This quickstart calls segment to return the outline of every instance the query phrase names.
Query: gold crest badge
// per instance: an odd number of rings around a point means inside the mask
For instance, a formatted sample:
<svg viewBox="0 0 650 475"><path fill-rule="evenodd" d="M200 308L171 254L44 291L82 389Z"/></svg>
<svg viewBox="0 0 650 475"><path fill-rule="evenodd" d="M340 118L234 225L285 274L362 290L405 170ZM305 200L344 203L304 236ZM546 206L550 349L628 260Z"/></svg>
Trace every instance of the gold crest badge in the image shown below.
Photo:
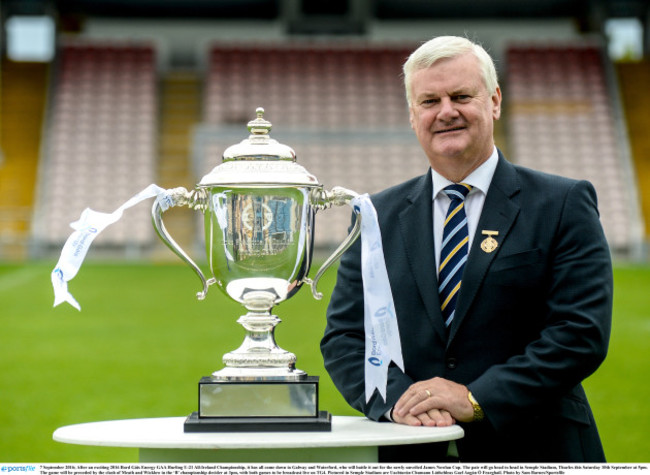
<svg viewBox="0 0 650 475"><path fill-rule="evenodd" d="M488 236L481 242L480 246L483 251L487 253L492 253L498 246L498 242L492 237L499 235L498 231L482 230L482 235Z"/></svg>

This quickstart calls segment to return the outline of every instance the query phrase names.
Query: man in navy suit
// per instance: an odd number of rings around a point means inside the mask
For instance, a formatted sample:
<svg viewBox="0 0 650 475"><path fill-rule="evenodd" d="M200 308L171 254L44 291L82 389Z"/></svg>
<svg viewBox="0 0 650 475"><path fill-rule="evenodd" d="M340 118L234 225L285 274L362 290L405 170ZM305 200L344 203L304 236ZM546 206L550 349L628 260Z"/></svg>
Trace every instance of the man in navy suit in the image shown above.
<svg viewBox="0 0 650 475"><path fill-rule="evenodd" d="M355 244L342 258L327 315L327 326L321 346L326 368L345 399L371 419L411 425L444 426L459 422L466 432L452 450L461 462L605 462L605 454L581 382L598 368L606 356L610 334L613 286L610 253L599 220L595 191L590 183L545 174L510 164L493 143L493 122L500 117L502 99L493 62L483 48L461 37L437 37L418 48L403 66L411 125L431 165L429 173L371 196L380 224L386 265L394 302L405 370L393 364L389 367L386 401L376 391L367 402L364 390L364 305L360 243ZM447 326L442 315L437 276L445 214L451 200L441 190L451 183L463 183L472 188L464 202L470 242L453 318ZM445 444L386 447L380 455L382 461L444 462L450 448Z"/></svg>

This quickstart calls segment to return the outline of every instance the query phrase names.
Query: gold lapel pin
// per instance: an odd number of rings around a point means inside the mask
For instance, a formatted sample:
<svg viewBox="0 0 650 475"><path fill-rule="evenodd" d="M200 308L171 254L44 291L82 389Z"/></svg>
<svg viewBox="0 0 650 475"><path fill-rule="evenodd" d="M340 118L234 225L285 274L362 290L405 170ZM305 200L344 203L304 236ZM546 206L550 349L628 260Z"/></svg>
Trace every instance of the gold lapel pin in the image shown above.
<svg viewBox="0 0 650 475"><path fill-rule="evenodd" d="M498 231L486 230L482 230L482 235L488 236L481 242L480 246L483 251L487 253L492 253L498 246L498 242L492 237L499 235Z"/></svg>

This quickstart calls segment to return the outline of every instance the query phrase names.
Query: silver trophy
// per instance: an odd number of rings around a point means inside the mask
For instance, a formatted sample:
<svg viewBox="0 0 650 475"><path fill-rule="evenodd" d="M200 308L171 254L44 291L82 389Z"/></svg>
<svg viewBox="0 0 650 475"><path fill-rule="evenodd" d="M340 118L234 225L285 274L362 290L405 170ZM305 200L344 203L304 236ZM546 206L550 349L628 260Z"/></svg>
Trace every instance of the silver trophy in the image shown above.
<svg viewBox="0 0 650 475"><path fill-rule="evenodd" d="M318 409L318 378L296 368L296 356L276 345L274 330L280 319L271 313L273 307L294 295L305 284L309 285L315 298L321 299L316 285L322 275L360 235L360 216L357 211L354 228L336 251L325 261L312 280L307 277L312 263L315 212L332 206L349 204L357 193L338 187L326 192L314 176L297 163L294 150L270 138L271 123L263 118L264 109L257 108L257 118L248 123L249 137L224 151L223 162L202 178L193 191L181 187L168 190L167 202L157 200L152 209L153 223L160 237L200 278L203 288L196 296L201 300L205 298L209 286L216 283L221 290L249 311L237 320L245 329L244 341L239 348L222 356L225 367L199 381L199 409L186 419L185 432L303 430L326 431L331 429L331 415ZM162 217L165 210L175 206L186 206L204 213L206 254L211 276L207 279L199 266L182 250L165 229Z"/></svg>

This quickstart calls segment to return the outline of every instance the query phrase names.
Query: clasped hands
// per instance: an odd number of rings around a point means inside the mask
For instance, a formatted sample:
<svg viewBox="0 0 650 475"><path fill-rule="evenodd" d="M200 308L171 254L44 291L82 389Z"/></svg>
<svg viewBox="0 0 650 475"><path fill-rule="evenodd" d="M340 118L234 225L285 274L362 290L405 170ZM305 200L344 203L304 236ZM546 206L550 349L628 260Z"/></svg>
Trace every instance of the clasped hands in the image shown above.
<svg viewBox="0 0 650 475"><path fill-rule="evenodd" d="M466 386L441 378L437 377L429 380L416 382L402 395L393 408L392 417L394 422L414 426L449 426L457 422L471 422L474 416L473 408L468 398L468 390Z"/></svg>

